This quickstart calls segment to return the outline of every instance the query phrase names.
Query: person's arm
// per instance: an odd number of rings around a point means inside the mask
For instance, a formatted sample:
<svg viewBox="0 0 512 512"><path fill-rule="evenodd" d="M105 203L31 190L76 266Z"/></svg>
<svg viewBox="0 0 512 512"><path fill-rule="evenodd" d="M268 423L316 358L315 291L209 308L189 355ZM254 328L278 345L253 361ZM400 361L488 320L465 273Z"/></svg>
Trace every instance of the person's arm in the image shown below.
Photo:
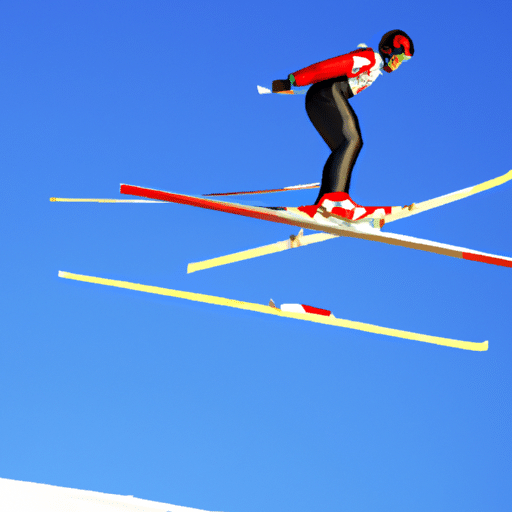
<svg viewBox="0 0 512 512"><path fill-rule="evenodd" d="M375 54L369 47L361 50L357 50L353 52L316 63L293 73L285 80L277 80L273 82L273 92L280 92L286 90L290 90L291 86L301 87L340 76L354 77L365 71L370 70L375 63Z"/></svg>

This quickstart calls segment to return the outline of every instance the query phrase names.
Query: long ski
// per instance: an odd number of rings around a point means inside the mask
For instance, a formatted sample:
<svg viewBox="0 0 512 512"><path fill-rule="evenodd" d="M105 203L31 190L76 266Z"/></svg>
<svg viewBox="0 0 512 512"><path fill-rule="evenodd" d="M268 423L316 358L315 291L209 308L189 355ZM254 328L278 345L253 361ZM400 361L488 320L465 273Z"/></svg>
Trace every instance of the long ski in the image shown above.
<svg viewBox="0 0 512 512"><path fill-rule="evenodd" d="M51 197L50 200L52 202L70 202L99 203L158 203L165 204L165 201L149 200L139 200L117 199L110 199L106 198L102 199L90 198L63 198Z"/></svg>
<svg viewBox="0 0 512 512"><path fill-rule="evenodd" d="M496 187L512 180L512 169L503 175L474 186L470 187L426 201L421 202L398 210L385 217L384 222L388 223L420 213L435 208L439 207L479 193Z"/></svg>
<svg viewBox="0 0 512 512"><path fill-rule="evenodd" d="M362 229L364 225L355 228L327 223L320 223L312 219L298 216L286 211L269 209L260 207L244 205L152 189L130 185L122 184L120 188L120 193L183 204L275 222L323 232L338 236L342 236L380 242L392 245L401 246L468 260L503 266L512 267L512 258L481 252L469 249L398 234L381 232L376 228L371 228Z"/></svg>
<svg viewBox="0 0 512 512"><path fill-rule="evenodd" d="M184 299L199 302L229 307L282 317L313 322L328 325L347 328L371 333L405 339L440 345L455 348L474 351L488 351L488 341L480 342L470 342L416 333L359 322L336 318L331 315L327 316L328 311L297 305L288 305L282 309L276 308L272 301L270 306L219 297L128 282L71 273L59 270L58 276L62 278L132 290ZM314 311L304 313L298 311Z"/></svg>
<svg viewBox="0 0 512 512"><path fill-rule="evenodd" d="M388 223L420 213L476 194L483 191L491 189L512 180L512 170L503 175L475 186L466 188L459 191L448 194L398 209L396 206L393 212L383 219L385 223ZM258 194L315 188L320 187L318 182L309 184L285 187L278 189L265 189L253 191L248 191L204 194L203 197L226 196L252 194ZM162 201L131 200L109 199L67 198L50 197L50 201L55 202L87 202L110 203L139 203L162 202Z"/></svg>
<svg viewBox="0 0 512 512"><path fill-rule="evenodd" d="M301 229L298 235L291 235L288 240L282 241L252 249L238 252L227 255L188 264L186 273L190 273L250 259L291 249L306 246L315 243L328 240L338 236L325 233L318 233L307 235L303 235L303 230Z"/></svg>
<svg viewBox="0 0 512 512"><path fill-rule="evenodd" d="M310 184L304 184L273 189L264 189L252 191L229 192L225 193L215 193L203 194L204 197L223 196L244 195L265 194L270 193L281 192L319 188L320 183L312 183Z"/></svg>
<svg viewBox="0 0 512 512"><path fill-rule="evenodd" d="M403 207L401 210L396 209L393 213L386 216L384 220L388 223L420 213L441 206L448 204L498 186L512 180L512 170L503 175L487 181L475 186L470 187L429 200ZM252 191L247 191L203 194L204 197L243 195L254 194L261 194L318 188L321 183L306 184L273 189L264 189Z"/></svg>

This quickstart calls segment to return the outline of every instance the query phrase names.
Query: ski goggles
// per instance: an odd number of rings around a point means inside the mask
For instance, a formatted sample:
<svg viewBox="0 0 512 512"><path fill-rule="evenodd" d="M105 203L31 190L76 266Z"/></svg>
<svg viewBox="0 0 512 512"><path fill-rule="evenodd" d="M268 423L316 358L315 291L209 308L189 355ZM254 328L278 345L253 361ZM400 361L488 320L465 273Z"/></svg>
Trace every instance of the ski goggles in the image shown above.
<svg viewBox="0 0 512 512"><path fill-rule="evenodd" d="M397 55L392 55L389 59L386 65L384 68L385 71L390 72L396 70L401 64L403 62L410 59L412 57L410 56L405 55L405 53L402 53Z"/></svg>

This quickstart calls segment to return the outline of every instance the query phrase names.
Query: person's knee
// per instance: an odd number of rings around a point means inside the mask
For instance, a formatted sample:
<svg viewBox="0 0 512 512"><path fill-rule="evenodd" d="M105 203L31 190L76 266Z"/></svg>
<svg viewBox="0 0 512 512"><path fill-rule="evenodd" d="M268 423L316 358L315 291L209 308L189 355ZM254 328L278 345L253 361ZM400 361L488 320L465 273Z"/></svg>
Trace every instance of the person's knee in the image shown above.
<svg viewBox="0 0 512 512"><path fill-rule="evenodd" d="M347 145L350 151L353 152L357 152L357 153L362 149L363 145L363 140L361 135L359 131L357 130L351 130L347 135L348 144Z"/></svg>

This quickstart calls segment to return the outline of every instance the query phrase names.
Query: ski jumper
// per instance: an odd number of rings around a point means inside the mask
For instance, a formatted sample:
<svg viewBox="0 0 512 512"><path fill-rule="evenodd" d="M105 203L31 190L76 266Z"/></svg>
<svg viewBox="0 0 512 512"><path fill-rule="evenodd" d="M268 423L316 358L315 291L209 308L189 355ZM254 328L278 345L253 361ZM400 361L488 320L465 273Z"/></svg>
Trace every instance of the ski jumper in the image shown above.
<svg viewBox="0 0 512 512"><path fill-rule="evenodd" d="M348 193L352 171L363 144L359 123L357 117L348 100L372 84L375 79L381 74L384 63L379 53L365 47L343 55L317 63L291 74L289 78L292 84L300 87L312 84L306 95L306 111L315 128L332 151L323 169L321 186L315 205L319 202L324 194L334 192L344 192Z"/></svg>

